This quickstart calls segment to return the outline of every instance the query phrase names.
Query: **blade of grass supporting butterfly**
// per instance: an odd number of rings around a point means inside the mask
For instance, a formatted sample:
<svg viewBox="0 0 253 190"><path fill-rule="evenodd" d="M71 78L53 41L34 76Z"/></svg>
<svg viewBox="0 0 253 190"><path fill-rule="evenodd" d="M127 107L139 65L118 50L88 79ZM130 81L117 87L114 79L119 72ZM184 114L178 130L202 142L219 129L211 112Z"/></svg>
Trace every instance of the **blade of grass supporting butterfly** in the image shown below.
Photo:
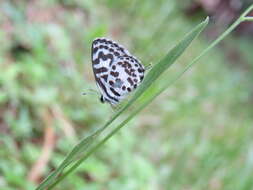
<svg viewBox="0 0 253 190"><path fill-rule="evenodd" d="M164 58L151 69L144 79L142 83L138 88L133 96L125 106L116 113L112 119L107 122L104 126L96 131L96 137L113 122L116 118L136 101L153 83L162 73L170 67L185 50L190 44L199 34L205 27L208 23L208 18L198 25L190 32L185 36L183 40L176 45ZM58 179L54 179L46 181L46 185L43 185L44 181L36 190L43 189L46 187L50 187L47 189L51 189L64 178L75 169L87 158L94 152L102 145L131 119L146 106L150 102L146 102L146 104L143 104L139 107L133 112L132 112L130 116L114 129L103 139L99 142L97 142L95 146L91 148L87 147L86 152L83 152L83 156L68 170L61 175ZM81 152L79 151L75 152L71 151L75 154ZM71 155L72 158L76 156ZM41 185L44 188L40 188Z"/></svg>

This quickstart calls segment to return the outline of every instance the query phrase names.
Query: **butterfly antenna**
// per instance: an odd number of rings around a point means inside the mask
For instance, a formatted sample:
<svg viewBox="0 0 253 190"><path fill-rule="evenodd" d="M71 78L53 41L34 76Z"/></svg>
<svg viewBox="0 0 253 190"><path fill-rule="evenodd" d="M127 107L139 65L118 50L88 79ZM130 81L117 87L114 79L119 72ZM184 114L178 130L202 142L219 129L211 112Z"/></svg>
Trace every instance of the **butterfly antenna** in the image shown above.
<svg viewBox="0 0 253 190"><path fill-rule="evenodd" d="M100 96L99 92L93 89L88 89L87 92L83 92L82 95L87 95L94 94L98 96L99 97Z"/></svg>

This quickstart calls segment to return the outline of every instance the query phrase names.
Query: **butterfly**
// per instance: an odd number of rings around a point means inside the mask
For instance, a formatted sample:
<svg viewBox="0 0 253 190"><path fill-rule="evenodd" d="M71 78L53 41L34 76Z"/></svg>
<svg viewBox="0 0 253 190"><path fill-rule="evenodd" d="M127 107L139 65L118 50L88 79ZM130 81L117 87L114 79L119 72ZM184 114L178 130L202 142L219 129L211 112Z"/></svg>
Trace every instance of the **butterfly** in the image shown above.
<svg viewBox="0 0 253 190"><path fill-rule="evenodd" d="M101 94L101 98L100 99L102 103L107 102L114 106L127 97L128 94L138 87L138 86L142 81L144 77L145 68L137 58L130 54L128 50L123 47L123 46L112 40L104 38L96 38L92 43L91 57L92 61L92 66L97 86Z"/></svg>

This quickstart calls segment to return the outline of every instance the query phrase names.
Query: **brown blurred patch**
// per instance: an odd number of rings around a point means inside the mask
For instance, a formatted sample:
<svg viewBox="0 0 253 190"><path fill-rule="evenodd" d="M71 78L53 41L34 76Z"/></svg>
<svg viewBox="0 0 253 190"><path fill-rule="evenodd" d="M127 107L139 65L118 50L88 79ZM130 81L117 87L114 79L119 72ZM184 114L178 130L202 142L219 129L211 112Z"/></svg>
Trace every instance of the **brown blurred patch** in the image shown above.
<svg viewBox="0 0 253 190"><path fill-rule="evenodd" d="M50 7L48 6L44 7L41 3L40 1L36 1L34 0L29 3L26 9L26 13L25 11L26 17L28 22L45 23L47 23L58 19L64 11L62 7L58 6L60 5Z"/></svg>
<svg viewBox="0 0 253 190"><path fill-rule="evenodd" d="M52 126L52 117L50 113L51 112L46 111L44 114L43 119L44 123L45 121L44 136L42 151L40 156L36 162L32 167L29 173L28 174L28 180L36 184L40 182L46 167L51 157L51 155L56 143L56 136Z"/></svg>
<svg viewBox="0 0 253 190"><path fill-rule="evenodd" d="M200 0L198 1L192 1L192 2L189 6L185 8L185 13L189 16L193 16L197 14L202 11L206 14L210 16L211 16L215 23L215 25L220 26L226 27L236 20L245 9L252 3L248 0L243 1L239 0ZM244 23L237 27L236 32L240 35L252 35L253 33L253 24L251 23ZM253 11L249 14L253 16Z"/></svg>

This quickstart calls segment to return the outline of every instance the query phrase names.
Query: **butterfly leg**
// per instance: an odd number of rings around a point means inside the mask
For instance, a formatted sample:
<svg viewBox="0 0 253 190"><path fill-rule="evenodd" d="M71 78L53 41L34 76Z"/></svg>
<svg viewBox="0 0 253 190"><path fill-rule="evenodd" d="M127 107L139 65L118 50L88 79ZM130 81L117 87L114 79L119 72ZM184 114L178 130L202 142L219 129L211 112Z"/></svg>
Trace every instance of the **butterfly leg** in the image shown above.
<svg viewBox="0 0 253 190"><path fill-rule="evenodd" d="M153 66L152 62L150 63L146 66L145 67L145 71L150 70Z"/></svg>

